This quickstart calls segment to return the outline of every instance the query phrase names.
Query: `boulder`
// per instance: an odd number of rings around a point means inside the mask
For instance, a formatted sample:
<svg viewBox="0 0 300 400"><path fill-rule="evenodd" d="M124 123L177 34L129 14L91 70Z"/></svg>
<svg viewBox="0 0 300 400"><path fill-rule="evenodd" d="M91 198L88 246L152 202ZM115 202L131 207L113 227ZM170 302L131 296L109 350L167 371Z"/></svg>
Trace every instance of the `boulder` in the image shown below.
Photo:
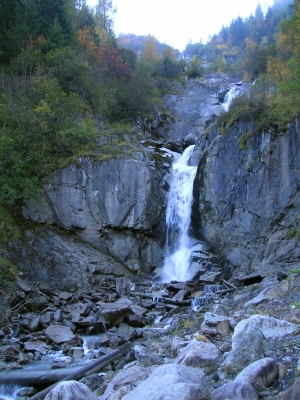
<svg viewBox="0 0 300 400"><path fill-rule="evenodd" d="M73 333L70 328L66 326L54 325L50 325L45 331L45 335L48 339L56 344L61 344L67 342L71 340L75 337Z"/></svg>
<svg viewBox="0 0 300 400"><path fill-rule="evenodd" d="M146 380L153 371L155 367L142 367L139 365L135 365L131 367L120 371L119 371L117 375L111 380L102 396L100 396L99 400L109 400L113 398L117 398L117 396L123 396L128 393L134 388L139 385L142 381Z"/></svg>
<svg viewBox="0 0 300 400"><path fill-rule="evenodd" d="M49 392L45 398L45 400L62 400L60 399L67 400L98 400L99 398L95 396L87 386L82 383L75 381L65 381L59 383Z"/></svg>
<svg viewBox="0 0 300 400"><path fill-rule="evenodd" d="M204 319L202 325L201 324L201 329L210 328L216 329L218 333L221 333L223 325L223 331L225 326L227 326L227 330L229 334L233 329L235 325L235 321L227 316L224 316L219 314L215 314L211 312L206 312L204 315ZM227 325L221 324L225 322L225 323Z"/></svg>
<svg viewBox="0 0 300 400"><path fill-rule="evenodd" d="M298 329L297 325L286 321L277 319L272 317L259 315L258 314L252 316L249 318L241 321L236 327L234 331L233 340L235 336L240 335L247 327L251 326L255 329L260 329L263 334L266 338L275 338L282 337L286 335L291 334Z"/></svg>
<svg viewBox="0 0 300 400"><path fill-rule="evenodd" d="M132 313L130 307L132 303L132 301L126 298L121 298L116 301L116 302L111 303L107 303L100 301L96 303L101 307L100 311L96 314L96 316L99 314L103 316L106 322L109 326L115 326L123 322L126 316Z"/></svg>
<svg viewBox="0 0 300 400"><path fill-rule="evenodd" d="M215 369L222 360L222 355L218 348L212 343L209 341L204 342L193 339L187 346L181 349L178 357L173 361L177 364L183 365L200 368L203 368L208 371Z"/></svg>
<svg viewBox="0 0 300 400"><path fill-rule="evenodd" d="M24 350L28 352L35 351L33 352L38 352L43 355L47 353L48 348L47 344L43 341L39 340L34 340L36 341L32 341L26 342L24 344Z"/></svg>
<svg viewBox="0 0 300 400"><path fill-rule="evenodd" d="M238 331L238 333L233 335L232 342L232 350L228 354L221 366L221 370L228 374L235 374L239 372L251 363L255 361L264 357L266 349L267 342L265 337L260 329L256 329L251 326L247 326L244 331Z"/></svg>
<svg viewBox="0 0 300 400"><path fill-rule="evenodd" d="M172 400L176 399L185 400L204 400L208 399L208 387L205 378L204 373L199 369L177 364L168 364L156 368L149 377L130 392L123 397L123 400L135 400L139 399L156 400Z"/></svg>
<svg viewBox="0 0 300 400"><path fill-rule="evenodd" d="M136 337L137 333L136 334L136 329L126 324L121 324L118 328L116 332L117 337L118 336L126 342L127 342L134 339Z"/></svg>
<svg viewBox="0 0 300 400"><path fill-rule="evenodd" d="M28 326L30 332L37 332L42 329L41 317L40 316L36 316L31 322L29 326L29 328Z"/></svg>
<svg viewBox="0 0 300 400"><path fill-rule="evenodd" d="M261 387L269 386L276 378L278 374L278 367L274 360L270 358L263 358L249 365L241 372L237 376L233 381L211 392L211 400L228 400L226 399L235 400L258 400L258 396L256 386Z"/></svg>

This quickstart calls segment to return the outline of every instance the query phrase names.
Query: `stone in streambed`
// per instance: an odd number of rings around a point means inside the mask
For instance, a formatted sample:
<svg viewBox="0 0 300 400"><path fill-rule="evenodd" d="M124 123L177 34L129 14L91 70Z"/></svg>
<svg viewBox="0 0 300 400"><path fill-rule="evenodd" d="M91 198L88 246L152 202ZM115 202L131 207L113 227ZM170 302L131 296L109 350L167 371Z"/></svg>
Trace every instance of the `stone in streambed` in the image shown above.
<svg viewBox="0 0 300 400"><path fill-rule="evenodd" d="M75 338L75 336L71 330L71 329L66 326L54 325L50 325L45 331L45 335L48 339L56 344L61 344L69 341Z"/></svg>

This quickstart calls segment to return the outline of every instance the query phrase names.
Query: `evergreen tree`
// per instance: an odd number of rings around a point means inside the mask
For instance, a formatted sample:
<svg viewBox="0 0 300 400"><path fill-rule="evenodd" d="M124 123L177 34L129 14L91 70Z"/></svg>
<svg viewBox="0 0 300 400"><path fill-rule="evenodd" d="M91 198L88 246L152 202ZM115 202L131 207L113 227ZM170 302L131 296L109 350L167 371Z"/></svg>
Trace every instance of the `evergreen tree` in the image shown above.
<svg viewBox="0 0 300 400"><path fill-rule="evenodd" d="M96 24L100 31L104 31L108 33L108 35L114 36L113 24L114 25L113 17L116 12L116 8L113 7L113 3L112 0L98 0L94 13Z"/></svg>

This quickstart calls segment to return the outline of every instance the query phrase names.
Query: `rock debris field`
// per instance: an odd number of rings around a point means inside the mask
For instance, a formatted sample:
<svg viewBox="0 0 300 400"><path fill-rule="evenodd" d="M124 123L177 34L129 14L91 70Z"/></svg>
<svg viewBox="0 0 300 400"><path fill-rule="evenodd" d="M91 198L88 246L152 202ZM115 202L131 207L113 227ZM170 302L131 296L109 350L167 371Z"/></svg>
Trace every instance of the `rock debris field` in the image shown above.
<svg viewBox="0 0 300 400"><path fill-rule="evenodd" d="M19 278L10 302L11 310L10 322L0 330L0 399L4 398L4 390L10 390L16 399L50 399L153 400L225 400L280 399L287 400L300 399L300 324L300 308L299 300L300 278L296 272L276 279L264 278L258 283L246 283L246 278L214 283L195 281L161 284L139 279L105 277L96 291L77 293L50 290L45 283L30 285Z"/></svg>

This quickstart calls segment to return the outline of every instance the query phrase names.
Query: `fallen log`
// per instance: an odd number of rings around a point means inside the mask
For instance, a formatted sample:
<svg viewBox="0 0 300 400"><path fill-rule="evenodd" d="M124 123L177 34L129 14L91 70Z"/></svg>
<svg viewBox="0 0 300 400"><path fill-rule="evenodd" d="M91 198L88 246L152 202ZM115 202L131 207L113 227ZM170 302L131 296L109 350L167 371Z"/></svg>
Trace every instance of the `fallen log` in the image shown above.
<svg viewBox="0 0 300 400"><path fill-rule="evenodd" d="M223 289L225 290L220 290L215 292L215 294L223 294L231 292L233 292L236 290L234 289Z"/></svg>
<svg viewBox="0 0 300 400"><path fill-rule="evenodd" d="M231 288L234 288L232 289L237 290L237 287L224 279L223 278L222 283L223 283Z"/></svg>
<svg viewBox="0 0 300 400"><path fill-rule="evenodd" d="M78 369L64 378L31 397L29 398L32 400L37 400L45 396L60 382L72 380L79 380L86 376L99 372L103 368L108 364L120 357L123 352L131 348L133 344L132 342L128 342L119 348L111 352L111 353L104 356L92 363L87 366L82 367Z"/></svg>

